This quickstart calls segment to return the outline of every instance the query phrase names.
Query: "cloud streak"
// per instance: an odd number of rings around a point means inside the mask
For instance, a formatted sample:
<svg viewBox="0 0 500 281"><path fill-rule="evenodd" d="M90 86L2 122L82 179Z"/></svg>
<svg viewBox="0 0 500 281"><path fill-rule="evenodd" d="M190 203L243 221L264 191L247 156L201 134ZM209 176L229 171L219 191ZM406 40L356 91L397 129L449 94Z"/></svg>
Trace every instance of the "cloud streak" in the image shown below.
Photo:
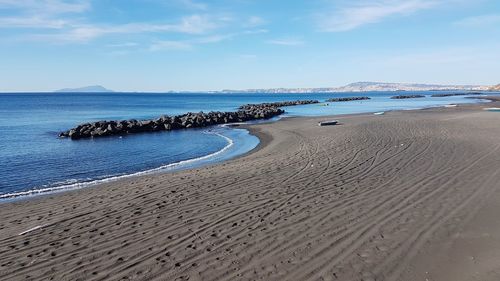
<svg viewBox="0 0 500 281"><path fill-rule="evenodd" d="M71 23L65 31L59 33L39 34L30 35L28 39L38 40L42 41L45 40L61 42L87 42L104 36L126 34L161 33L178 33L199 35L215 29L219 26L215 19L202 15L193 15L182 18L178 23L166 24L132 23L117 25L103 25L81 24Z"/></svg>
<svg viewBox="0 0 500 281"><path fill-rule="evenodd" d="M203 44L209 44L218 43L223 41L228 40L238 35L239 34L225 34L221 35L215 35L200 37L194 39L181 41L169 40L159 41L155 42L149 47L149 51L155 51L176 50L190 50L195 48L195 46Z"/></svg>
<svg viewBox="0 0 500 281"><path fill-rule="evenodd" d="M68 20L60 19L54 19L46 18L38 16L30 16L26 17L8 17L0 18L0 28L22 28L45 29L59 29L63 28L69 24Z"/></svg>
<svg viewBox="0 0 500 281"><path fill-rule="evenodd" d="M11 16L4 17L0 17L0 28L19 28L48 29L60 29L70 24L69 15L84 13L92 8L88 0L74 1L48 0L41 0L37 1L29 0L22 1L14 0L0 0L0 9L8 12Z"/></svg>
<svg viewBox="0 0 500 281"><path fill-rule="evenodd" d="M92 11L91 0L0 0L0 10L4 16L0 16L0 29L15 31L22 29L27 31L10 37L9 40L24 41L47 42L53 44L85 44L101 39L109 41L117 40L124 41L131 40L133 36L143 36L147 34L152 38L144 44L150 46L149 51L170 50L185 50L192 49L197 45L221 42L236 36L264 33L269 31L260 27L268 23L263 18L254 15L245 17L242 23L229 25L236 20L226 11L222 14L207 13L209 8L206 3L196 0L175 0L174 4L179 5L190 10L195 10L204 12L182 16L176 20L171 18L167 21L163 18L159 20L149 22L143 21L119 23L92 21L86 16ZM221 34L221 30L232 27L226 34ZM115 43L116 48L130 47ZM235 26L241 30L234 30ZM156 2L158 6L162 2Z"/></svg>
<svg viewBox="0 0 500 281"><path fill-rule="evenodd" d="M500 14L489 14L487 15L483 15L465 18L454 23L455 25L463 27L479 27L497 25L495 24L500 24Z"/></svg>
<svg viewBox="0 0 500 281"><path fill-rule="evenodd" d="M412 14L422 10L431 8L440 3L436 0L410 0L406 1L400 0L365 0L363 1L354 1L350 5L334 9L334 12L318 15L318 20L319 30L326 32L340 32L349 31L366 25L380 22L392 16L403 16Z"/></svg>
<svg viewBox="0 0 500 281"><path fill-rule="evenodd" d="M247 20L244 24L244 26L248 28L252 28L260 26L267 24L267 21L262 18L258 16L252 16L247 19Z"/></svg>
<svg viewBox="0 0 500 281"><path fill-rule="evenodd" d="M278 45L287 46L296 46L303 45L304 43L304 41L298 39L290 38L282 38L278 39L275 39L267 41L268 44Z"/></svg>
<svg viewBox="0 0 500 281"><path fill-rule="evenodd" d="M154 43L150 46L149 51L156 51L175 50L189 50L193 48L192 44L188 42L176 41L168 40L164 40L162 41L158 41Z"/></svg>
<svg viewBox="0 0 500 281"><path fill-rule="evenodd" d="M45 15L54 15L70 13L81 13L87 11L91 8L90 1L86 0L75 1L53 0L0 0L0 8L5 9L20 9L28 13L33 13Z"/></svg>
<svg viewBox="0 0 500 281"><path fill-rule="evenodd" d="M56 43L86 42L106 36L124 34L165 33L176 33L196 35L204 34L216 29L227 22L227 17L202 14L195 14L182 17L176 22L164 23L133 22L121 24L110 24L86 22L84 17L75 17L75 14L84 14L92 9L90 0L0 0L0 9L7 12L8 16L0 17L0 29L32 29L31 34L22 35L21 40L49 41ZM183 5L200 10L205 9L207 5L191 0L179 0ZM44 32L33 31L46 29Z"/></svg>

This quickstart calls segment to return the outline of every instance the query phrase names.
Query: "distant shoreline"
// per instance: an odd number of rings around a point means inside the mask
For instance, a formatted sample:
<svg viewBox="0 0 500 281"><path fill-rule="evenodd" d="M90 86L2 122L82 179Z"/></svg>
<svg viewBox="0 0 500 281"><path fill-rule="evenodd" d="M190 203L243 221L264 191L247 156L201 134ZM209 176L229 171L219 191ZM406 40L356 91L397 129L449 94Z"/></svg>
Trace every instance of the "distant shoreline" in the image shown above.
<svg viewBox="0 0 500 281"><path fill-rule="evenodd" d="M74 88L69 88L52 91L41 91L45 93L55 92L53 93L111 93L115 92L120 93L206 93L249 93L286 94L301 93L305 94L318 93L328 93L332 94L339 93L385 92L412 92L433 91L437 92L446 91L500 91L500 86L488 85L444 85L434 84L412 83L396 83L374 82L356 82L345 86L335 87L309 87L293 88L289 87L271 88L239 89L209 90L203 90L177 91L173 90L159 91L114 91L99 85ZM37 93L36 91L23 93Z"/></svg>

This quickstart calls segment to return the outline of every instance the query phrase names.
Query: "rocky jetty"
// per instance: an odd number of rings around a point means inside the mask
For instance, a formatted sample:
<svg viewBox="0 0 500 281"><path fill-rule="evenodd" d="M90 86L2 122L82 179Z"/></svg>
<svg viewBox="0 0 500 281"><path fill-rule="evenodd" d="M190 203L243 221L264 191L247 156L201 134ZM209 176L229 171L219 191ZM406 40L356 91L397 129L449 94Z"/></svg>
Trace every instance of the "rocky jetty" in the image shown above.
<svg viewBox="0 0 500 281"><path fill-rule="evenodd" d="M253 110L267 108L277 107L277 108L281 107L292 106L303 105L312 104L316 104L321 103L317 100L300 100L296 101L292 101L278 102L270 103L254 104L250 104L244 105L239 107L239 110Z"/></svg>
<svg viewBox="0 0 500 281"><path fill-rule="evenodd" d="M365 100L369 100L372 98L364 96L362 97L350 97L332 98L325 101L328 102L339 102L356 101Z"/></svg>
<svg viewBox="0 0 500 281"><path fill-rule="evenodd" d="M213 125L234 123L262 119L268 119L283 114L285 111L279 107L284 106L288 106L315 103L320 103L317 101L294 101L292 102L269 103L263 104L248 104L243 106L236 112L212 112L206 113L202 112L196 113L191 113L175 116L162 116L156 119L150 120L139 120L103 121L81 124L67 131L59 133L59 137L67 137L73 140L100 137L141 133L148 132L169 131L183 129L207 127Z"/></svg>
<svg viewBox="0 0 500 281"><path fill-rule="evenodd" d="M479 95L483 94L482 93L478 92L472 92L470 93L447 93L433 94L432 97L443 97L460 96Z"/></svg>
<svg viewBox="0 0 500 281"><path fill-rule="evenodd" d="M397 95L399 96L394 96L390 98L393 99L408 99L419 98L423 98L426 96L422 95Z"/></svg>

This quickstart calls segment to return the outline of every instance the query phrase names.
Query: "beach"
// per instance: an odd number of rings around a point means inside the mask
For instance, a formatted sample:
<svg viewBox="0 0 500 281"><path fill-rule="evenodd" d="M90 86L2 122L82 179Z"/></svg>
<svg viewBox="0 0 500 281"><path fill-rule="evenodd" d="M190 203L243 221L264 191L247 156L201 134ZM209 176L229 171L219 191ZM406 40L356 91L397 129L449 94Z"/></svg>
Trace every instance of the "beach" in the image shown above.
<svg viewBox="0 0 500 281"><path fill-rule="evenodd" d="M257 149L239 158L218 164L190 170L132 178L84 189L0 204L0 276L6 280L375 280L500 280L500 231L498 215L500 211L500 114L482 109L499 106L497 101L492 103L409 111L388 112L382 115L364 114L329 117L285 118L277 122L249 126L249 130L260 138L261 142ZM319 127L317 122L338 119L340 125Z"/></svg>

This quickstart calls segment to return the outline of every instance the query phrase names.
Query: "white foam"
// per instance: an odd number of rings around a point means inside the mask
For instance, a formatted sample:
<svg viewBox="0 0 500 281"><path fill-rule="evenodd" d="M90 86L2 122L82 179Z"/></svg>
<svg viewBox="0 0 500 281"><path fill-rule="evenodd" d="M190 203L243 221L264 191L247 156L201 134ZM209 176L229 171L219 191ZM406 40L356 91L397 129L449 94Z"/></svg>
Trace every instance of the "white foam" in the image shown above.
<svg viewBox="0 0 500 281"><path fill-rule="evenodd" d="M156 168L130 174L109 177L97 180L86 182L79 182L58 186L30 190L26 191L3 194L0 195L0 200L26 196L31 196L51 193L68 190L78 189L82 188L115 181L122 179L145 175L166 171L170 171L188 166L206 160L216 157L224 153L234 145L234 141L228 137L216 132L206 131L202 133L216 135L223 138L227 141L227 145L220 150L210 154L196 158L181 161L169 164ZM68 180L73 182L76 180Z"/></svg>
<svg viewBox="0 0 500 281"><path fill-rule="evenodd" d="M221 127L226 128L236 127L242 125L246 125L246 123L242 122L237 122L235 123L230 123L218 125Z"/></svg>

